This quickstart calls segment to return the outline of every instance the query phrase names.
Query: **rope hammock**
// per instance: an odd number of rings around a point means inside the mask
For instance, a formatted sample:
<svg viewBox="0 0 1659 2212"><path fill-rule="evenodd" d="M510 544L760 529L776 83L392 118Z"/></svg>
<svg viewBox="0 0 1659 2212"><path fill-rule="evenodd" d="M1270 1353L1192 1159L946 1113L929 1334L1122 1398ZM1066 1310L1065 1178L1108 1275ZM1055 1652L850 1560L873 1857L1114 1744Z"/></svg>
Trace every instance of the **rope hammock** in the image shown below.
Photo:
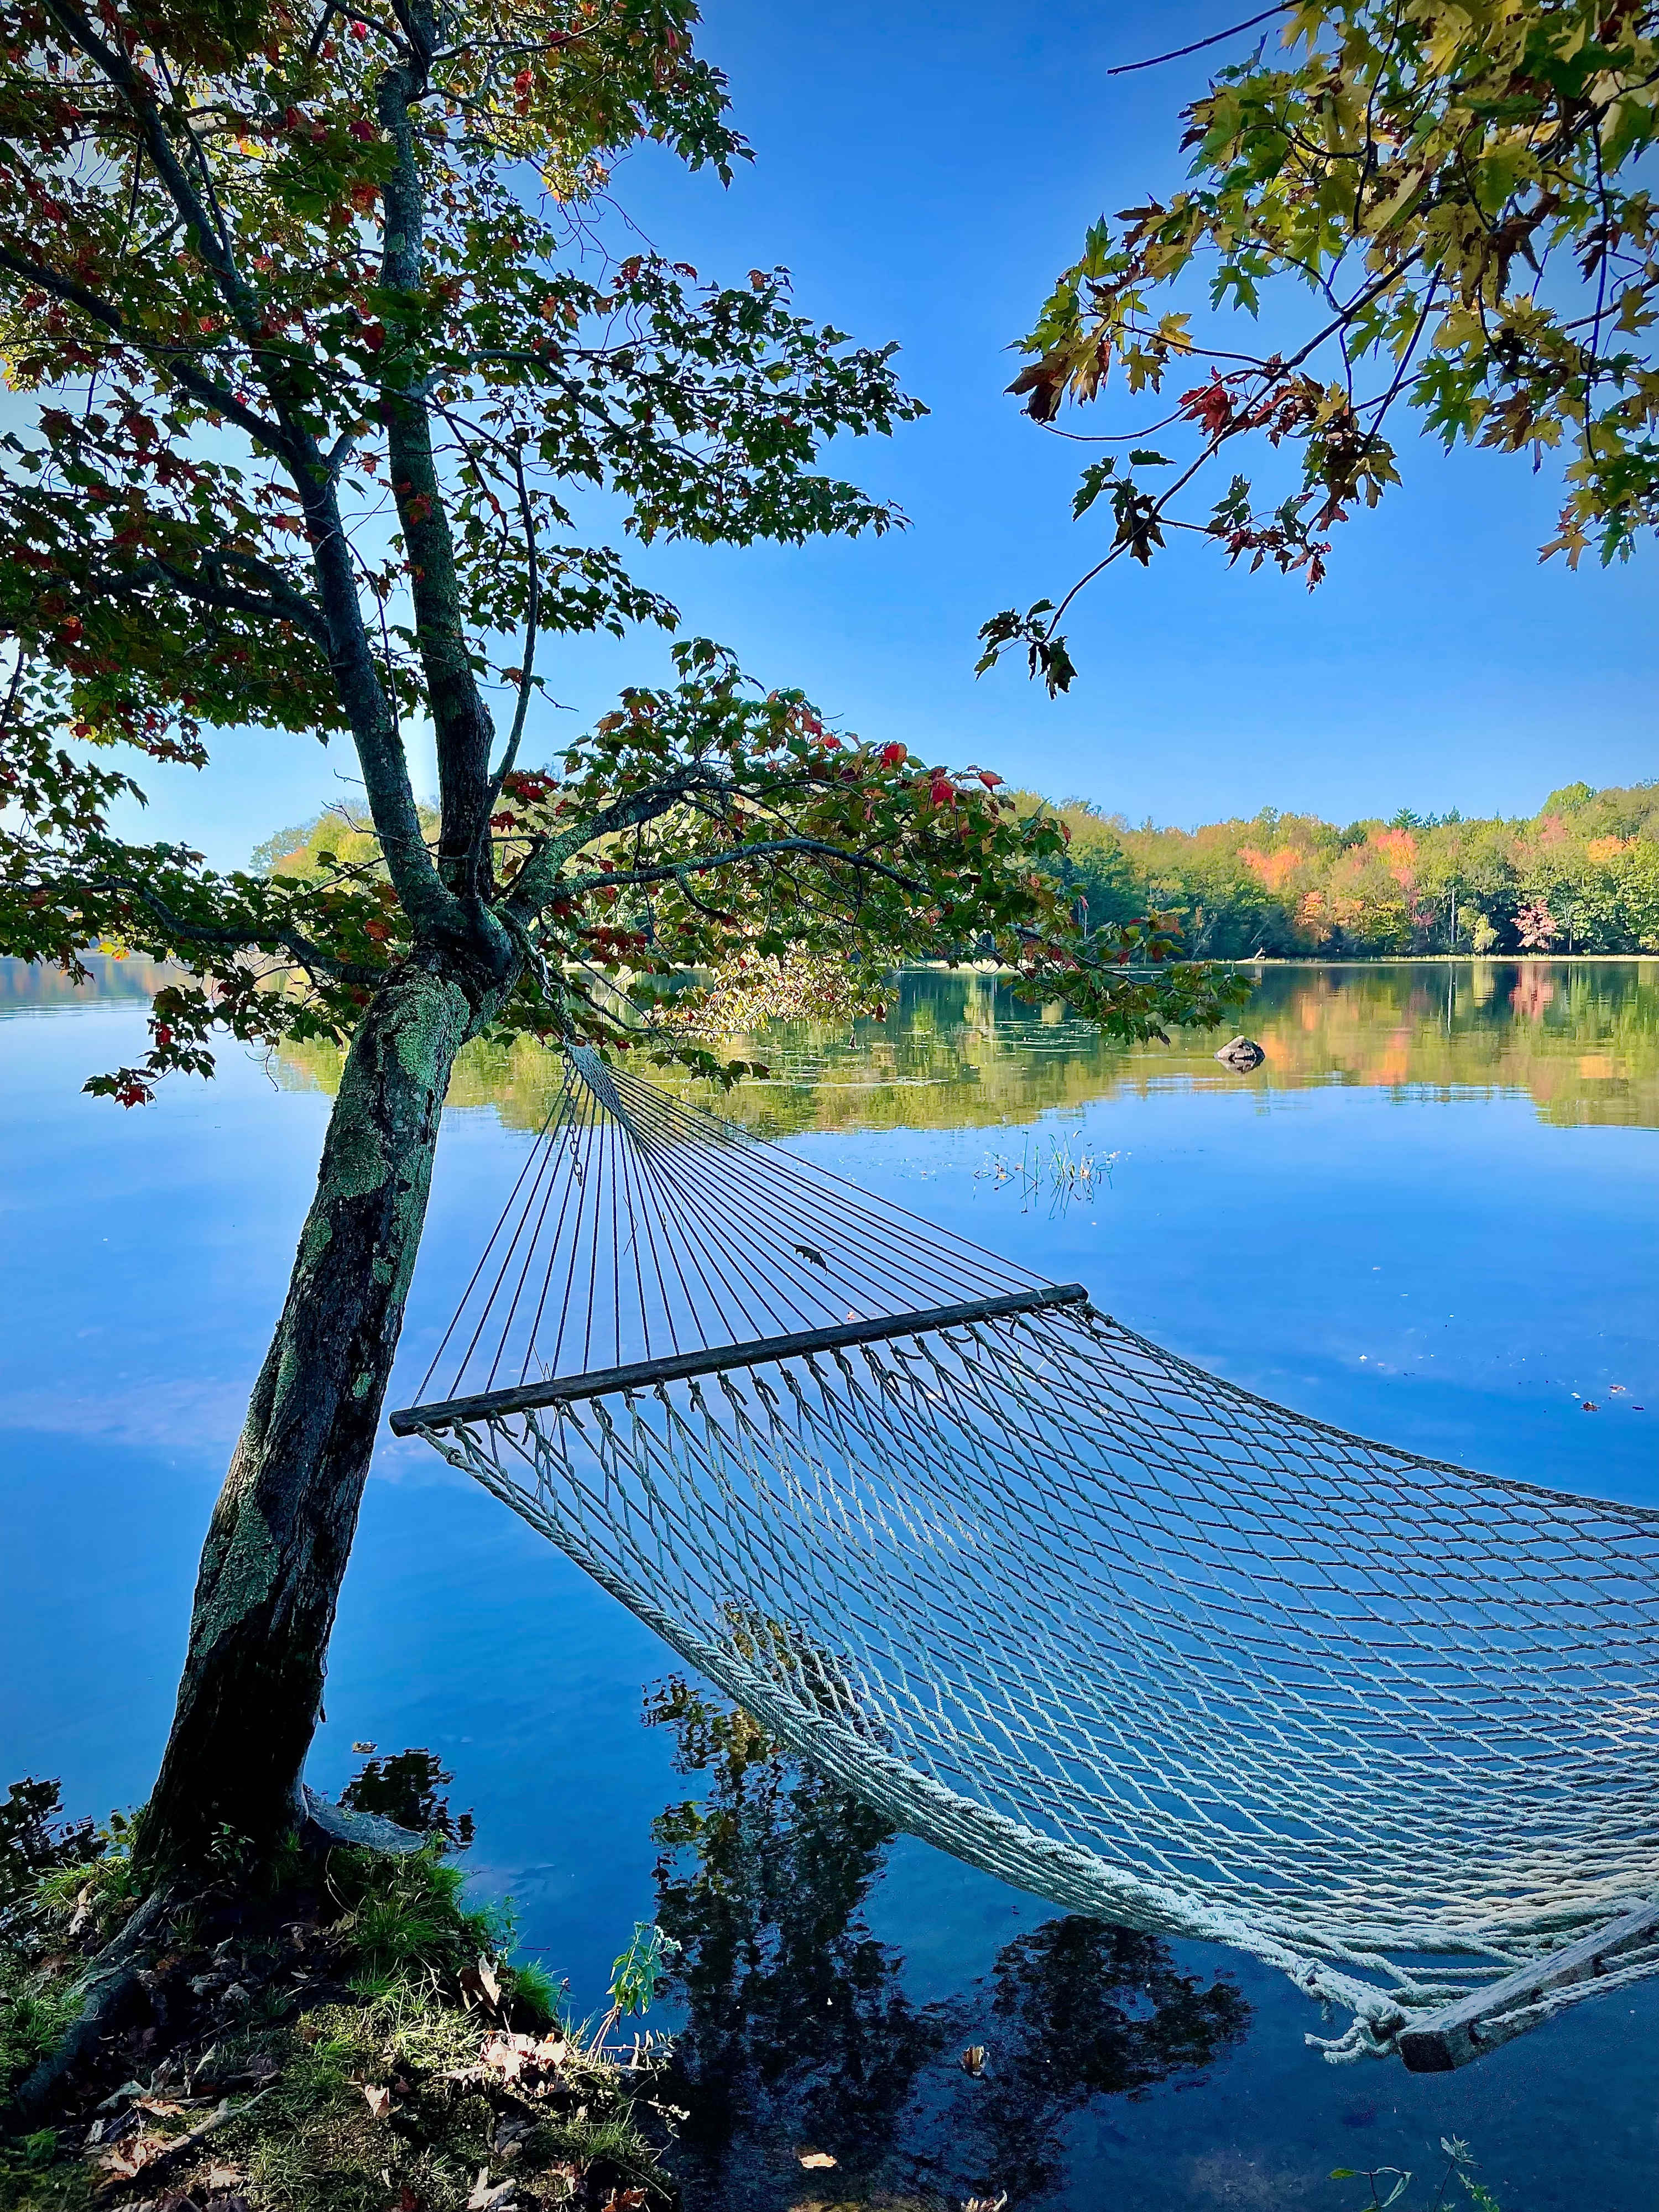
<svg viewBox="0 0 1659 2212"><path fill-rule="evenodd" d="M572 1049L561 1091L412 1408L393 1415L538 1528L787 1744L908 1831L1061 1907L1163 1935L1226 1942L1271 1963L1347 2021L1316 2041L1332 2059L1395 2050L1417 2069L1450 2068L1579 2000L1659 1970L1659 1515L1480 1475L1332 1430L1204 1373L1095 1310L1080 1285L1050 1285L599 1060Z"/></svg>

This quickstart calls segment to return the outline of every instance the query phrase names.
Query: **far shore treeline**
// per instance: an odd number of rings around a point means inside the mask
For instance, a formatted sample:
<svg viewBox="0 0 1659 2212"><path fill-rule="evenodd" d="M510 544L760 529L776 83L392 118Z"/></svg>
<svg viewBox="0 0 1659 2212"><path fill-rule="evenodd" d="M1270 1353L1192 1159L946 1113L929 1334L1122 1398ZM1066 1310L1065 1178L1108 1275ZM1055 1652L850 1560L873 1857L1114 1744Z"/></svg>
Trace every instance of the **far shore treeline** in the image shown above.
<svg viewBox="0 0 1659 2212"><path fill-rule="evenodd" d="M1582 781L1553 792L1534 817L1513 818L1401 813L1341 825L1273 809L1189 830L1131 823L1083 799L1051 803L1033 793L1018 794L1023 810L1047 806L1066 823L1071 842L1056 870L1085 903L1091 930L1156 909L1180 915L1186 952L1197 957L1394 957L1411 954L1659 953L1659 781L1598 790ZM338 809L273 836L254 853L259 872L320 872L327 853L350 866L373 858L373 834Z"/></svg>
<svg viewBox="0 0 1659 2212"><path fill-rule="evenodd" d="M1659 781L1597 791L1582 781L1555 791L1531 818L1468 818L1411 812L1339 826L1316 817L1265 809L1252 818L1215 822L1191 830L1131 824L1079 800L1056 807L1072 836L1061 871L1087 902L1090 927L1157 907L1182 917L1187 952L1206 957L1382 957L1438 953L1659 952Z"/></svg>

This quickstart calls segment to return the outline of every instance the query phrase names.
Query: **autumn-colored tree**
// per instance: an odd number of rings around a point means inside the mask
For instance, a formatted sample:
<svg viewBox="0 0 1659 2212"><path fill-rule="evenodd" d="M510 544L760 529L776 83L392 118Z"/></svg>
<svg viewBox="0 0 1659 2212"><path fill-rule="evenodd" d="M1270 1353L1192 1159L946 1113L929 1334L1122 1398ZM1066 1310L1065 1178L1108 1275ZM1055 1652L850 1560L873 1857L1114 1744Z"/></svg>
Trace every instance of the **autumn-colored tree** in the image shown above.
<svg viewBox="0 0 1659 2212"><path fill-rule="evenodd" d="M1077 800L1051 808L1072 835L1064 852L1045 863L1066 892L1085 896L1091 917L1115 921L1154 908L1178 916L1188 950L1218 957L1388 957L1407 952L1510 953L1547 949L1522 921L1523 908L1538 901L1561 923L1558 949L1620 953L1659 951L1659 783L1595 790L1583 782L1553 793L1530 819L1443 817L1403 809L1389 822L1363 820L1342 825L1266 808L1255 817L1182 828L1133 827ZM1047 805L1034 794L1016 793L1017 805L1036 811Z"/></svg>
<svg viewBox="0 0 1659 2212"><path fill-rule="evenodd" d="M1410 408L1441 441L1565 459L1565 501L1544 556L1624 557L1659 519L1659 372L1650 340L1659 288L1659 233L1645 167L1659 101L1659 8L1650 0L1286 0L1204 46L1284 18L1184 112L1190 186L1095 224L1022 346L1031 359L1010 386L1040 424L1116 386L1138 416L1154 394L1158 416L1099 441L1130 449L1090 464L1073 501L1078 517L1103 502L1113 519L1105 550L1060 600L1000 612L983 627L981 670L1016 647L1054 693L1076 673L1060 624L1079 590L1124 555L1146 563L1172 530L1208 536L1230 561L1322 578L1334 526L1398 481L1389 418ZM1299 479L1264 503L1248 475L1235 472L1218 498L1190 506L1220 462L1262 444L1300 455ZM1248 323L1265 306L1274 317L1275 343L1258 350ZM1197 328L1188 301L1207 295L1210 319Z"/></svg>
<svg viewBox="0 0 1659 2212"><path fill-rule="evenodd" d="M648 138L726 178L741 156L720 75L694 52L690 0L371 0L343 9L331 0L23 0L0 38L0 341L14 394L0 490L0 629L8 647L0 775L0 951L76 968L89 941L115 942L188 971L155 999L148 1053L88 1085L133 1105L168 1071L210 1072L213 1034L349 1042L289 1290L205 1544L173 1729L140 1836L151 1869L186 1875L226 1831L265 1850L289 1826L321 1693L325 1650L421 1233L440 1110L459 1049L486 1030L633 1048L652 1042L649 981L744 950L831 956L866 987L896 958L995 947L1034 981L1126 1035L1213 1018L1226 994L1200 970L1142 969L1173 947L1152 922L1127 926L1103 962L1082 951L1039 864L1062 840L1053 821L1017 817L983 775L836 736L797 691L757 690L714 645L681 639L677 683L637 690L541 769L524 761L550 638L677 619L575 516L602 501L635 537L732 544L889 529L896 512L814 465L823 441L911 420L890 357L797 315L781 271L723 287L649 253L605 262L586 210L621 150ZM205 766L212 729L247 726L351 747L373 836L313 871L222 873L180 845L126 842L110 826L132 755ZM436 739L436 824L416 808L407 741L413 724ZM678 1030L662 1048L708 1061Z"/></svg>

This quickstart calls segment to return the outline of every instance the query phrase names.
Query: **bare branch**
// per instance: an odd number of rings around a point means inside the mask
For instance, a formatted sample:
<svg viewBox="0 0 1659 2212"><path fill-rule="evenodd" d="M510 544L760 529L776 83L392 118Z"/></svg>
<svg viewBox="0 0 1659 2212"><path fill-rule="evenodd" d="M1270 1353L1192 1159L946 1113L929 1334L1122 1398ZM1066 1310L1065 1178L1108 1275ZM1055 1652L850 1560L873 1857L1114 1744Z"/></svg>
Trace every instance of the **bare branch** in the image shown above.
<svg viewBox="0 0 1659 2212"><path fill-rule="evenodd" d="M1278 4L1250 18L1191 44L1133 63L1109 69L1104 74L1109 76L1133 73L1203 51L1291 10L1299 0L1278 0Z"/></svg>

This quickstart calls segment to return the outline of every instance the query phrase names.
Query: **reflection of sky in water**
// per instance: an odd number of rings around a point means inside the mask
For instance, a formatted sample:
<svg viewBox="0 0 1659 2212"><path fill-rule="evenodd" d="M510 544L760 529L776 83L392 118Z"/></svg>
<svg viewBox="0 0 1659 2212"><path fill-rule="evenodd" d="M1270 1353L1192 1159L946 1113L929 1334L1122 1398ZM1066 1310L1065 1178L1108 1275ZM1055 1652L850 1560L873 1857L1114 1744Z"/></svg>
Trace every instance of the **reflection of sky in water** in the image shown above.
<svg viewBox="0 0 1659 2212"><path fill-rule="evenodd" d="M1097 1044L963 979L913 979L896 1019L849 1041L793 1031L765 1049L782 1079L744 1100L826 1165L1060 1279L1078 1278L1130 1326L1272 1399L1428 1455L1629 1501L1659 1504L1659 975L1652 963L1461 969L1449 1006L1443 969L1274 969L1239 1024L1268 1048L1267 1066L1243 1080L1215 1069L1212 1039L1127 1051ZM84 1075L131 1056L142 1015L133 1000L42 1001L27 976L1 964L0 1055L5 1255L0 1570L0 1775L61 1771L76 1809L131 1800L152 1774L167 1715L200 1535L283 1284L326 1110L322 1062L265 1068L232 1052L214 1085L176 1085L155 1109L127 1115L78 1094ZM441 1749L479 1817L481 1875L517 1896L526 1939L591 2002L635 1918L653 1911L651 1815L691 1788L672 1772L664 1732L639 1727L641 1686L666 1671L660 1647L515 1520L413 1443L382 1449L344 1598L314 1779L337 1784L355 1737ZM1249 2036L1190 2093L1099 2099L1065 2123L1069 2204L1300 2207L1347 2203L1329 2167L1393 2162L1423 2168L1440 2132L1468 2136L1507 2212L1647 2208L1659 2154L1650 2064L1659 1986L1614 1996L1442 2081L1317 2064L1299 2043L1318 2015L1248 1962L1183 1945L1184 1972L1231 1974L1256 2009ZM417 1378L516 1171L544 1075L525 1054L471 1066L447 1121L403 1365ZM918 2004L957 1996L1048 1909L904 1841L871 1893L870 1926L904 1956L903 1987ZM1028 1140L1118 1154L1110 1182L1057 1212L977 1171ZM759 2157L753 2201L769 2209L831 2196ZM1650 1727L1651 1700L1629 1698L1620 1724Z"/></svg>

